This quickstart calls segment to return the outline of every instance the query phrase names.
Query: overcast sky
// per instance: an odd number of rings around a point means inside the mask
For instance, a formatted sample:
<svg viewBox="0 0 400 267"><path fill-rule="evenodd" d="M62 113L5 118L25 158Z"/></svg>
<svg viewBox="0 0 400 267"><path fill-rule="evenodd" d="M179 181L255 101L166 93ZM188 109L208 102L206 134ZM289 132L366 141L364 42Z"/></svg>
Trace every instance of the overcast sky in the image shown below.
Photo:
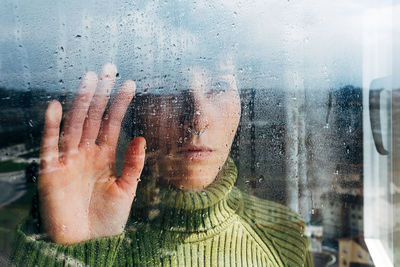
<svg viewBox="0 0 400 267"><path fill-rule="evenodd" d="M391 16L394 8L390 0L302 0L186 1L129 1L122 3L92 0L84 1L52 1L4 0L0 5L0 87L25 89L31 87L59 90L64 87L74 89L83 71L98 70L104 62L111 61L117 64L122 79L138 79L139 88L148 86L152 77L168 75L177 79L177 73L198 62L204 65L210 64L223 53L233 55L241 87L281 87L330 88L350 84L358 86L368 84L367 80L390 74L391 70L386 67L392 58L391 53L392 37L395 23Z"/></svg>

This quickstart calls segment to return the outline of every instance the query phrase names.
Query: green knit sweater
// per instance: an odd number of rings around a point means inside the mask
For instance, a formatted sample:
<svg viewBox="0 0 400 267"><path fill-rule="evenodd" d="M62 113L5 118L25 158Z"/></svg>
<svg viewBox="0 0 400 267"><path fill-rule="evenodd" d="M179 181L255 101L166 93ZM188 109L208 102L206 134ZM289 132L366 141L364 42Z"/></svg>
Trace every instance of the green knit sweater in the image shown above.
<svg viewBox="0 0 400 267"><path fill-rule="evenodd" d="M242 192L234 186L237 174L236 168L232 160L229 159L215 181L203 191L187 192L171 188L160 188L158 204L152 207L153 219L145 222L128 225L124 233L117 236L91 240L68 246L59 245L48 240L42 235L35 232L32 222L28 220L18 228L12 262L19 266L100 266L312 266L311 254L308 250L308 241L304 234L304 223L298 215L282 205L255 197Z"/></svg>

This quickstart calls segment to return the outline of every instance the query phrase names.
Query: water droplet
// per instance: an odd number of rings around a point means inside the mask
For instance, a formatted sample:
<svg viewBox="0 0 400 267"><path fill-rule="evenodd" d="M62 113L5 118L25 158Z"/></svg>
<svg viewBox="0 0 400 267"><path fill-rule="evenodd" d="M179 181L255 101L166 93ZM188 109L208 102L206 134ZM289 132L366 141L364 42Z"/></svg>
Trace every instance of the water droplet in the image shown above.
<svg viewBox="0 0 400 267"><path fill-rule="evenodd" d="M30 120L29 119L28 124L31 128L32 127L34 126L33 122L34 121Z"/></svg>

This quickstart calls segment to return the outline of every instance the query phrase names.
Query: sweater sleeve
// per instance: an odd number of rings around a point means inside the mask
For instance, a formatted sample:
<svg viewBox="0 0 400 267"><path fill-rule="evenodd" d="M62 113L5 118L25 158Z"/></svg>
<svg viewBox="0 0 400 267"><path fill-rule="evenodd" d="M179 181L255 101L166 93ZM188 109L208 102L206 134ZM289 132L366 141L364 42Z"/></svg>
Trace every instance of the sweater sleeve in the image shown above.
<svg viewBox="0 0 400 267"><path fill-rule="evenodd" d="M119 248L124 238L124 233L116 236L85 241L74 245L62 245L49 241L41 234L35 233L34 228L31 221L27 221L18 226L17 230L11 259L14 265L19 266L113 266Z"/></svg>

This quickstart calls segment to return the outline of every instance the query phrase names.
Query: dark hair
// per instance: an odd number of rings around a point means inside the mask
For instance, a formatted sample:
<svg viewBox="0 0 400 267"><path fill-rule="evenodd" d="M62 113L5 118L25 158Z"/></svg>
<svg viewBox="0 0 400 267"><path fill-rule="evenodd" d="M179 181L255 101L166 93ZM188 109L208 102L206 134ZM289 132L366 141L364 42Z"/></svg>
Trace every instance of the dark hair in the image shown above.
<svg viewBox="0 0 400 267"><path fill-rule="evenodd" d="M156 201L159 186L158 181L159 177L154 177L154 176L151 170L149 162L146 160L141 176L141 180L138 185L135 200L130 213L128 224L131 224L139 222L144 222L148 221L150 212ZM138 136L144 136L148 126L144 118L144 114L155 104L153 95L145 93L139 93L133 99L129 106L122 124L122 129L129 140L130 140Z"/></svg>

